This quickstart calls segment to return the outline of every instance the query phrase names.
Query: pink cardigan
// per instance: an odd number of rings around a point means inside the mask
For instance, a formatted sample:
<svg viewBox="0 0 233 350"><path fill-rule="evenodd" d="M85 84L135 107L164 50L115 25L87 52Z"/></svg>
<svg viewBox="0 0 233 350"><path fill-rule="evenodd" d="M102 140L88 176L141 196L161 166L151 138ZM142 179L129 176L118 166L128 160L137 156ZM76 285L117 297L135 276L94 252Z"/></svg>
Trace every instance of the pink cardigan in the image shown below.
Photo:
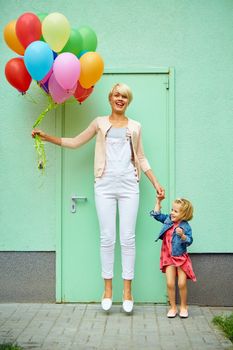
<svg viewBox="0 0 233 350"><path fill-rule="evenodd" d="M101 177L104 171L105 165L105 139L107 131L112 127L112 125L109 120L109 116L105 116L101 117L98 117L93 120L86 129L74 138L61 138L61 146L71 148L77 148L81 146L97 135L96 140L95 150L95 154L94 171L95 177ZM141 135L141 124L131 119L128 119L128 125L127 127L130 134L132 143L131 142L134 158L134 166L136 167L137 171L138 178L140 178L141 170L145 172L150 169L150 165L145 157L143 150Z"/></svg>

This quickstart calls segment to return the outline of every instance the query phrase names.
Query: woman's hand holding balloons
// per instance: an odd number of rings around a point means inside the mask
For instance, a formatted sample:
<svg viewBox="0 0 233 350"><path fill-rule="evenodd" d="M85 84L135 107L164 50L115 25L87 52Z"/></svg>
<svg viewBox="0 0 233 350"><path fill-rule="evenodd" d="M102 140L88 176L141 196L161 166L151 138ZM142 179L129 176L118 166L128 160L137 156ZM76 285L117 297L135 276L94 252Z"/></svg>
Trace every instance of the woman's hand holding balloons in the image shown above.
<svg viewBox="0 0 233 350"><path fill-rule="evenodd" d="M46 134L41 130L37 129L33 129L31 134L34 139L37 134L41 139L42 141L46 141Z"/></svg>

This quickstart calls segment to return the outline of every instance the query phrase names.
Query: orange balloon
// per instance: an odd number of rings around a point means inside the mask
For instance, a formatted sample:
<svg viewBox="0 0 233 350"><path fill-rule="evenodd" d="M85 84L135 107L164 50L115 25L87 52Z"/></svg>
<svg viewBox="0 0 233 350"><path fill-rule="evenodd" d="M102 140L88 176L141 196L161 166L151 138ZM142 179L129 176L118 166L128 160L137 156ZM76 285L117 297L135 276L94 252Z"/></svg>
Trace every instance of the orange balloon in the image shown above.
<svg viewBox="0 0 233 350"><path fill-rule="evenodd" d="M99 80L103 73L104 69L104 63L100 55L96 52L88 52L81 56L80 61L81 67L81 71L79 79L81 86L87 89L96 84L97 81Z"/></svg>
<svg viewBox="0 0 233 350"><path fill-rule="evenodd" d="M20 55L24 55L25 48L22 45L17 37L15 28L17 20L13 20L7 24L4 29L4 38L6 43L10 48L11 49Z"/></svg>

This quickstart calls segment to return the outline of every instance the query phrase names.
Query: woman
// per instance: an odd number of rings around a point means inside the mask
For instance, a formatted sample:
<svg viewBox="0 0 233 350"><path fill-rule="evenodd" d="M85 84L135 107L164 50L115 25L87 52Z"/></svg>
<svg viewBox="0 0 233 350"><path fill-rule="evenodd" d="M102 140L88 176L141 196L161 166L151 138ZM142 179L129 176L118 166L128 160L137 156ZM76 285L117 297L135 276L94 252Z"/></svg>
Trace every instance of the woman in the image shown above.
<svg viewBox="0 0 233 350"><path fill-rule="evenodd" d="M135 227L138 209L139 199L139 182L141 170L144 172L156 190L159 196L164 196L164 190L153 173L147 160L144 155L141 137L141 127L139 123L129 118L125 115L126 110L132 99L132 93L129 87L123 83L119 83L114 85L109 94L109 100L111 107L111 116L98 117L81 133L73 138L60 138L48 135L42 131L36 129L32 131L32 137L38 134L43 141L50 142L63 147L76 148L86 143L96 135L95 158L95 199L100 228L100 245L102 270L102 274L105 284L104 292L101 303L103 310L108 311L112 305L112 285L114 258L114 250L116 234L116 210L118 205L120 224L120 238L122 261L122 277L124 281L123 298L123 308L126 313L132 312L133 308L133 298L131 292L131 284L134 277L135 247Z"/></svg>

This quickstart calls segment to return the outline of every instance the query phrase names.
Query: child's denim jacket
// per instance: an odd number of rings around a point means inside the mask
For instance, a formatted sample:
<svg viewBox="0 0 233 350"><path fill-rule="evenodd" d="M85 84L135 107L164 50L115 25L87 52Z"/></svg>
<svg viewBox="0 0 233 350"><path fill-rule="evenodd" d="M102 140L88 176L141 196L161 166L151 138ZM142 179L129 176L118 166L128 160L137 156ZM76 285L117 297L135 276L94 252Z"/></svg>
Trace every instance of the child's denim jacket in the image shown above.
<svg viewBox="0 0 233 350"><path fill-rule="evenodd" d="M188 222L186 221L181 221L178 227L182 228L186 236L186 240L182 240L181 238L174 230L172 236L172 256L179 256L187 252L187 246L191 245L193 241L192 234L192 230ZM160 212L156 212L152 210L150 214L154 219L163 223L163 225L158 237L157 236L156 243L160 238L162 241L164 233L171 228L174 224L170 217L171 216L167 214L163 214Z"/></svg>

